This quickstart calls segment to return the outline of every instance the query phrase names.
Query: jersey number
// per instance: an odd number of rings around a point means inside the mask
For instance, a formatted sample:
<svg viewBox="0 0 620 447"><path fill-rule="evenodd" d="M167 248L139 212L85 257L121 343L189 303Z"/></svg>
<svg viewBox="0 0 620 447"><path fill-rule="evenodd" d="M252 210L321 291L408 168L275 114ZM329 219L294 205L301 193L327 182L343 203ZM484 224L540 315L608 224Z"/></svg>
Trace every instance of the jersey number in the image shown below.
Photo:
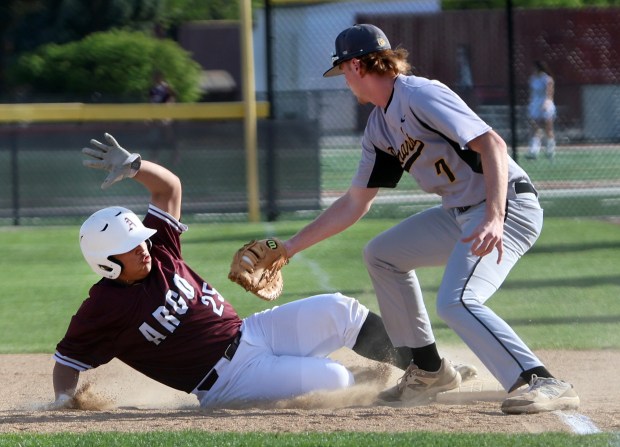
<svg viewBox="0 0 620 447"><path fill-rule="evenodd" d="M206 283L203 283L202 292L205 294L201 298L202 303L208 306L211 305L213 312L219 316L222 316L224 309L224 300L215 289L210 286ZM216 298L220 302L216 304Z"/></svg>
<svg viewBox="0 0 620 447"><path fill-rule="evenodd" d="M157 345L167 338L166 333L173 333L181 323L177 316L184 315L188 309L187 300L192 301L195 297L195 290L188 281L176 274L174 277L174 282L180 293L170 290L167 291L165 299L165 305L159 306L152 314L161 327L157 330L145 322L138 328L145 339ZM215 314L221 317L224 311L224 300L217 291L206 283L203 283L201 301L204 305L209 306Z"/></svg>
<svg viewBox="0 0 620 447"><path fill-rule="evenodd" d="M437 175L441 175L443 173L446 175L451 183L455 181L455 177L454 175L448 166L445 160L443 158L435 162L435 166Z"/></svg>

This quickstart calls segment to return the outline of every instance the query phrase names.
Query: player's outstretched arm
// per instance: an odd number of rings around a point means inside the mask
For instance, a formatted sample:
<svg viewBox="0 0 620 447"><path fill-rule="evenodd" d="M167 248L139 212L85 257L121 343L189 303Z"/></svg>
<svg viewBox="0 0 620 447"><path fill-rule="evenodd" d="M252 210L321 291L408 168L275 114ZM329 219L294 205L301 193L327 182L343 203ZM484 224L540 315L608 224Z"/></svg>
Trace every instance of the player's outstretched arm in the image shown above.
<svg viewBox="0 0 620 447"><path fill-rule="evenodd" d="M105 144L94 139L90 140L91 147L84 147L81 152L91 158L83 160L83 165L90 168L103 170L109 173L100 187L105 190L115 183L126 178L134 176L140 168L141 160L140 154L132 153L121 147L112 135L104 133Z"/></svg>
<svg viewBox="0 0 620 447"><path fill-rule="evenodd" d="M55 400L49 407L49 409L71 408L73 399L79 378L79 372L76 370L67 366L57 362L54 367L53 372L53 385L55 396Z"/></svg>
<svg viewBox="0 0 620 447"><path fill-rule="evenodd" d="M303 228L295 235L284 243L285 248L289 258L301 251L319 242L343 231L355 223L368 212L376 195L378 192L378 188L364 188L351 186L348 191L331 205L313 221Z"/></svg>
<svg viewBox="0 0 620 447"><path fill-rule="evenodd" d="M145 186L151 194L150 202L162 210L167 212L179 221L181 213L182 191L181 180L172 172L160 165L144 160L143 160L140 168L134 177L135 180Z"/></svg>
<svg viewBox="0 0 620 447"><path fill-rule="evenodd" d="M130 152L121 146L112 135L105 133L104 137L106 144L93 139L90 141L91 147L84 147L81 152L91 158L82 161L85 167L104 170L109 173L101 186L104 190L113 184L126 178L133 178L144 186L151 194L151 203L180 220L182 192L180 179L170 171L162 166L142 159L139 154Z"/></svg>

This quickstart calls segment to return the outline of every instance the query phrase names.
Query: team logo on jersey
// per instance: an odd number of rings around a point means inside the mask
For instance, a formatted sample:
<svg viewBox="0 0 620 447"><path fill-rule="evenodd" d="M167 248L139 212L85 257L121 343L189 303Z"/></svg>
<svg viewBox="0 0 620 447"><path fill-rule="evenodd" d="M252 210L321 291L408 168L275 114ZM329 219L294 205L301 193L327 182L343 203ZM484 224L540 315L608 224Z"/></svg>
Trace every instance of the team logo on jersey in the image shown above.
<svg viewBox="0 0 620 447"><path fill-rule="evenodd" d="M125 217L124 220L128 227L128 232L129 232L135 229L137 224L127 217Z"/></svg>
<svg viewBox="0 0 620 447"><path fill-rule="evenodd" d="M414 139L404 132L405 139L400 146L398 153L391 147L387 149L393 155L398 158L399 161L404 170L408 172L413 164L421 154L424 147L423 141Z"/></svg>

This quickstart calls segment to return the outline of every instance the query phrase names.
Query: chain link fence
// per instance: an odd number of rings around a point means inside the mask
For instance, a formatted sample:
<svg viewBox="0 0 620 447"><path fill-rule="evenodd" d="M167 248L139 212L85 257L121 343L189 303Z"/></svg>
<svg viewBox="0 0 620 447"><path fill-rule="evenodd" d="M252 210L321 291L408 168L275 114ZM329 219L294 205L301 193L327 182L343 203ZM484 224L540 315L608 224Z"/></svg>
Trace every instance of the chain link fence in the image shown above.
<svg viewBox="0 0 620 447"><path fill-rule="evenodd" d="M359 160L360 142L369 108L358 104L341 77L325 79L321 75L330 65L336 34L353 23L373 23L383 29L393 45L406 47L416 74L440 80L460 94L507 142L512 155L537 185L547 216L620 216L620 68L619 64L620 8L442 11L439 0L300 2L266 1L265 8L254 10L254 34L257 98L271 103L271 117L258 122L261 212L264 219L308 218L322 210L346 190ZM145 192L136 185L115 186L105 192L98 189L103 175L81 167L80 148L106 131L115 135L123 145L171 168L184 180L184 219L189 220L247 220L247 199L242 122L233 120L197 121L175 121L167 128L156 122L108 123L4 124L0 129L0 223L7 225L74 221L107 204L144 207ZM532 132L527 113L529 78L534 60L546 61L554 78L557 115L554 126L556 145L554 157L525 158ZM395 190L382 190L370 215L402 217L440 201L437 197L424 193L405 175Z"/></svg>

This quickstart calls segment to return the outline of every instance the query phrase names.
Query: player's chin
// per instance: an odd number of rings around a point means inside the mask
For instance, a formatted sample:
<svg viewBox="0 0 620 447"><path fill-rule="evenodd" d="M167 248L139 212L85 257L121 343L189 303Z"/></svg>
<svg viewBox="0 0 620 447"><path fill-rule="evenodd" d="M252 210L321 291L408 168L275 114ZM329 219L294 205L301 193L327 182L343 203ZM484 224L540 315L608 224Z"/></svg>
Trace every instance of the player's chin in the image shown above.
<svg viewBox="0 0 620 447"><path fill-rule="evenodd" d="M149 261L142 264L140 271L140 280L142 280L146 278L150 273L152 269L152 263Z"/></svg>

